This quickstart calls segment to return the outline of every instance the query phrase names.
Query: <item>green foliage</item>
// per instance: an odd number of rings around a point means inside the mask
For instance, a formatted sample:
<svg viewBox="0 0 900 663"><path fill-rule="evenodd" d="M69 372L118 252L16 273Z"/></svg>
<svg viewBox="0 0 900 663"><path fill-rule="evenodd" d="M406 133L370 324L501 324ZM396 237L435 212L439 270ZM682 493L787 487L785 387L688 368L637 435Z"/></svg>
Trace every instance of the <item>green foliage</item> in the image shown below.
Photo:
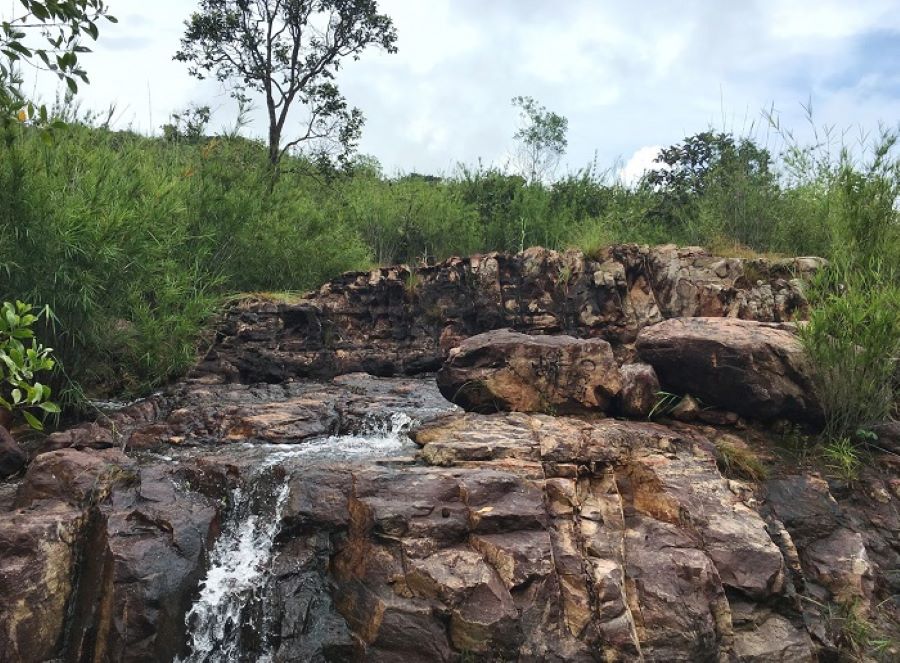
<svg viewBox="0 0 900 663"><path fill-rule="evenodd" d="M305 177L289 175L269 193L265 148L245 139L217 139L195 144L173 143L75 125L60 131L52 144L46 144L29 128L10 124L0 142L0 264L0 297L48 302L60 320L52 342L71 377L88 392L145 392L184 372L195 359L200 331L225 294L241 291L309 288L340 272L368 265L368 251L356 232L333 214L341 207L335 202L321 204L329 195ZM78 390L62 392L63 401L76 396Z"/></svg>
<svg viewBox="0 0 900 663"><path fill-rule="evenodd" d="M246 102L252 92L263 95L269 119L269 164L276 169L285 154L297 146L314 144L321 155L330 147L337 148L339 158L345 161L359 139L363 118L359 109L349 107L333 80L343 57L357 58L369 45L378 45L390 52L395 52L397 35L390 17L379 13L376 0L264 0L252 3L241 0L201 0L199 9L186 23L186 31L175 59L189 64L191 74L201 79L211 75L230 86L236 99ZM284 145L282 141L288 119L296 104L304 107L308 115L295 137Z"/></svg>
<svg viewBox="0 0 900 663"><path fill-rule="evenodd" d="M856 446L848 436L831 440L822 447L822 454L826 467L834 476L847 482L854 482L858 477L861 463Z"/></svg>
<svg viewBox="0 0 900 663"><path fill-rule="evenodd" d="M889 417L895 402L896 386L896 363L900 348L900 290L894 268L875 262L853 267L839 260L817 277L812 289L813 307L808 324L800 328L800 335L805 348L816 368L816 390L826 414L826 438L843 438L862 428L869 427Z"/></svg>
<svg viewBox="0 0 900 663"><path fill-rule="evenodd" d="M184 372L194 359L204 322L223 300L240 292L303 291L345 271L398 262L414 265L456 255L490 251L518 251L536 244L561 250L576 245L592 258L602 258L604 247L616 242L704 244L748 258L758 250L829 257L832 265L809 289L815 311L803 337L827 381L821 388L831 417L831 435L848 436L890 414L896 371L898 228L895 205L898 180L890 133L863 165L838 152L831 159L792 147L773 165L764 151L721 136L716 158L685 180L683 197L667 190L671 185L627 187L593 164L547 185L490 166L461 167L449 176L385 176L376 159L359 156L347 170L321 170L315 161L287 154L277 183L271 181L267 145L231 134L208 137L205 108L179 114L164 140L108 130L109 118L83 112L68 98L47 119L69 122L49 144L30 126L10 122L0 132L0 261L0 298L47 302L60 320L49 338L68 374L88 391L145 392ZM672 222L661 222L660 209L670 209Z"/></svg>
<svg viewBox="0 0 900 663"><path fill-rule="evenodd" d="M826 413L826 438L843 439L888 418L897 404L897 364L900 348L900 214L896 205L900 199L900 157L896 156L897 133L885 132L871 148L871 161L861 167L853 163L848 152L842 150L836 164L822 158L812 161L819 170L817 185L824 191L821 197L830 237L832 262L814 281L810 290L812 307L809 324L801 328L801 339L817 370L817 391Z"/></svg>
<svg viewBox="0 0 900 663"><path fill-rule="evenodd" d="M192 105L182 111L171 114L171 122L162 126L164 140L173 142L178 141L197 142L204 138L211 115L211 110L209 106L202 106Z"/></svg>
<svg viewBox="0 0 900 663"><path fill-rule="evenodd" d="M98 22L103 18L111 22L117 22L108 12L108 8L103 0L18 0L18 8L14 7L11 19L0 23L0 111L0 121L7 123L12 116L22 122L33 120L47 123L47 111L45 106L36 107L23 96L19 89L16 68L21 63L54 73L73 93L77 91L79 81L88 83L87 73L79 61L79 55L90 52L89 48L83 45L84 36L96 41L99 33Z"/></svg>
<svg viewBox="0 0 900 663"><path fill-rule="evenodd" d="M43 416L60 413L59 407L49 400L51 396L51 388L36 380L36 374L52 371L56 364L52 356L53 349L42 345L35 337L32 327L39 321L40 317L51 314L48 308L36 313L34 307L17 300L15 304L5 301L0 309L0 407L11 413L20 412L31 427L39 430L43 429L42 421L34 415L33 410Z"/></svg>

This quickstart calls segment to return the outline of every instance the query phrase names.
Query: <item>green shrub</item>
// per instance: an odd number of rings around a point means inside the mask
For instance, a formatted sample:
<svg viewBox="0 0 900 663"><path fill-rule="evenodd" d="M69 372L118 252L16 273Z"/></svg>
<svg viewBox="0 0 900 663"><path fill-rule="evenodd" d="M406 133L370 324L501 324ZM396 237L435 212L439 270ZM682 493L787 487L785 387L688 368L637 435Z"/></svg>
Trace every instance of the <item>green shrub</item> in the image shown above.
<svg viewBox="0 0 900 663"><path fill-rule="evenodd" d="M48 414L59 414L60 410L56 404L50 401L51 389L36 379L39 373L50 373L56 364L52 357L53 349L44 346L36 339L32 328L42 315L50 315L49 308L35 314L34 306L18 301L14 303L4 302L0 308L0 407L11 415L19 412L33 429L43 430L43 422L34 415L37 411L42 417Z"/></svg>
<svg viewBox="0 0 900 663"><path fill-rule="evenodd" d="M889 417L895 402L896 361L900 351L900 289L894 268L875 261L855 266L839 260L817 277L812 290L813 303L809 323L800 328L800 337L816 369L816 389L826 415L826 437L835 439L851 436L860 428L867 428Z"/></svg>

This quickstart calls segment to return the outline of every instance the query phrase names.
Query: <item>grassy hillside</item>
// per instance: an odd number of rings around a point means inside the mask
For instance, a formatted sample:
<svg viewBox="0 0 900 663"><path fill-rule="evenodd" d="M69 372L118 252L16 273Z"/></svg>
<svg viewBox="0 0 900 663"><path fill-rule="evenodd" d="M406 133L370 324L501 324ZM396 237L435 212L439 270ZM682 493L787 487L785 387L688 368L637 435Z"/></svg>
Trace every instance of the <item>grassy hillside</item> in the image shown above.
<svg viewBox="0 0 900 663"><path fill-rule="evenodd" d="M491 169L462 167L450 177L384 177L375 163L361 160L351 172L322 172L303 160L289 159L275 188L269 190L264 146L239 137L153 138L74 123L49 135L18 125L7 126L0 137L0 299L20 299L51 307L56 315L54 344L70 379L90 393L142 393L183 372L193 360L203 322L227 296L237 292L303 290L345 270L490 250L516 251L537 244L555 248L578 247L588 252L614 241L697 243L722 251L751 251L830 256L846 275L866 274L856 287L867 302L875 289L896 315L897 268L900 258L897 206L900 176L894 133L881 136L863 155L834 154L820 147L789 146L784 154L772 156L743 139L734 139L712 164L676 166L682 176L626 188L592 166L547 185L526 183L522 178ZM826 304L836 285L822 282L820 301Z"/></svg>

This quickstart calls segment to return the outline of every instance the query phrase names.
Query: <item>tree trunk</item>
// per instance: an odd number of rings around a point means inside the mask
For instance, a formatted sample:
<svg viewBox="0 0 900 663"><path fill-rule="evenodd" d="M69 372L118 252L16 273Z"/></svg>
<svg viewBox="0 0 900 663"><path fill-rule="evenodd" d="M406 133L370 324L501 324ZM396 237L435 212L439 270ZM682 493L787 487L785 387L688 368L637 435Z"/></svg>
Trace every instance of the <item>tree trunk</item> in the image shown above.
<svg viewBox="0 0 900 663"><path fill-rule="evenodd" d="M269 132L269 150L268 161L269 175L268 190L271 194L279 175L281 157L280 146L281 138L277 126L272 126Z"/></svg>

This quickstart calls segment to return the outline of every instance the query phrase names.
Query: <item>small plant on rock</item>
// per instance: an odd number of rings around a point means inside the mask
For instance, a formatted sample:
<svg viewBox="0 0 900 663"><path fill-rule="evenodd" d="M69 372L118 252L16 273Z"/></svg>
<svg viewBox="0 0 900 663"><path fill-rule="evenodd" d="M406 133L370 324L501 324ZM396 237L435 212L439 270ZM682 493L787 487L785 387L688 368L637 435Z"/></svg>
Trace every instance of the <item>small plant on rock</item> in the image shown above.
<svg viewBox="0 0 900 663"><path fill-rule="evenodd" d="M738 440L727 439L732 436L724 436L714 441L718 454L718 463L725 476L734 477L751 481L763 481L767 476L767 472L765 467L757 456L747 447Z"/></svg>
<svg viewBox="0 0 900 663"><path fill-rule="evenodd" d="M35 337L32 327L43 315L50 315L48 307L36 313L32 305L18 301L14 304L5 301L0 309L0 409L0 425L8 426L16 412L20 412L32 429L43 430L43 420L34 415L58 414L60 410L56 404L50 401L51 389L35 379L37 374L51 371L55 365L52 348L44 347Z"/></svg>
<svg viewBox="0 0 900 663"><path fill-rule="evenodd" d="M648 420L652 420L656 417L666 416L671 413L674 408L680 403L681 397L673 393L660 390L657 394L657 401L648 416Z"/></svg>
<svg viewBox="0 0 900 663"><path fill-rule="evenodd" d="M827 468L839 479L851 483L858 478L861 464L856 446L849 437L843 437L830 442L823 447L822 452Z"/></svg>

